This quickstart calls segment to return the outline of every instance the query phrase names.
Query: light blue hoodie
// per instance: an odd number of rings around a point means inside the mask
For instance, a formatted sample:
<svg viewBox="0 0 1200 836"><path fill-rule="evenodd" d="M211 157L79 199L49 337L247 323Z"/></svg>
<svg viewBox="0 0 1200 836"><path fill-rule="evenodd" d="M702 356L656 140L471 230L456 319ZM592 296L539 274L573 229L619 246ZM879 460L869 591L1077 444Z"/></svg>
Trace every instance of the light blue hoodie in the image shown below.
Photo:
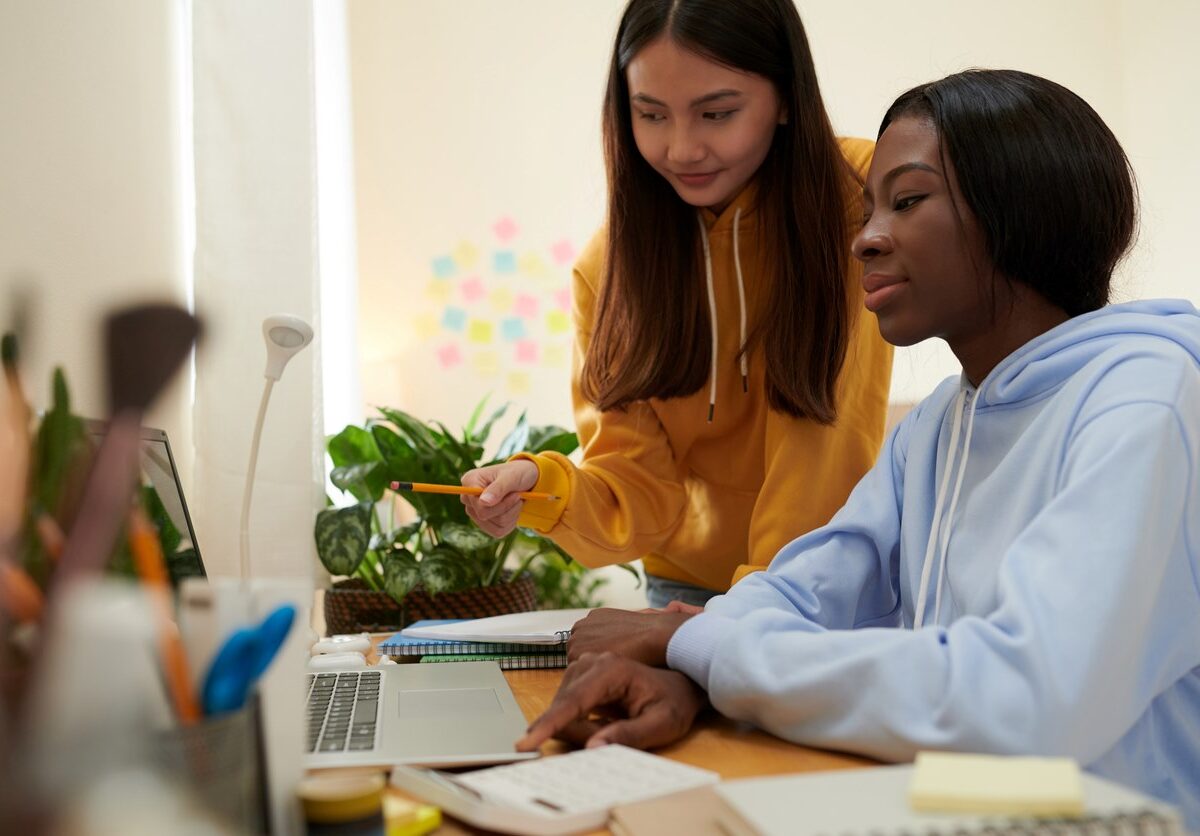
<svg viewBox="0 0 1200 836"><path fill-rule="evenodd" d="M1071 319L1023 346L999 364L975 390L964 378L947 380L893 431L876 463L828 525L789 543L765 571L749 576L679 629L668 647L668 663L706 688L716 709L795 742L856 752L887 760L909 760L920 749L1073 756L1089 769L1183 807L1191 829L1200 829L1200 313L1188 302L1161 300L1111 306Z"/></svg>

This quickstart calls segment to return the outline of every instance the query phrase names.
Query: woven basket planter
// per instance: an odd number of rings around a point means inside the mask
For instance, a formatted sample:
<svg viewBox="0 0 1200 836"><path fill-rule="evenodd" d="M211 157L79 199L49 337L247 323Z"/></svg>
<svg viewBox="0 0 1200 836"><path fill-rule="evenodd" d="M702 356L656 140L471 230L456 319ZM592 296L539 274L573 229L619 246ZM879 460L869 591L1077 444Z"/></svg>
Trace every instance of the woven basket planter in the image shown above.
<svg viewBox="0 0 1200 836"><path fill-rule="evenodd" d="M478 618L537 609L536 587L532 575L526 573L516 580L490 586L430 595L418 587L405 596L403 608L385 593L369 589L361 579L353 578L336 582L324 595L324 609L327 631L331 634L396 631L420 619Z"/></svg>

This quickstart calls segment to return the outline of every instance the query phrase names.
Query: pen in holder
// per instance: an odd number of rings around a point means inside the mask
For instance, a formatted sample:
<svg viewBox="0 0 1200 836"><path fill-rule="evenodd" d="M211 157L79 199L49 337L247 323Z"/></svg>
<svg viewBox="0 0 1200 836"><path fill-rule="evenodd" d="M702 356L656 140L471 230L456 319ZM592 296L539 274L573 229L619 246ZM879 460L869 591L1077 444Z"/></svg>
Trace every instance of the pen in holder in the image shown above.
<svg viewBox="0 0 1200 836"><path fill-rule="evenodd" d="M179 785L188 789L193 797L208 811L239 833L264 833L267 829L267 799L264 775L261 713L256 692L239 709L204 719L190 726L181 726L158 733L149 759Z"/></svg>

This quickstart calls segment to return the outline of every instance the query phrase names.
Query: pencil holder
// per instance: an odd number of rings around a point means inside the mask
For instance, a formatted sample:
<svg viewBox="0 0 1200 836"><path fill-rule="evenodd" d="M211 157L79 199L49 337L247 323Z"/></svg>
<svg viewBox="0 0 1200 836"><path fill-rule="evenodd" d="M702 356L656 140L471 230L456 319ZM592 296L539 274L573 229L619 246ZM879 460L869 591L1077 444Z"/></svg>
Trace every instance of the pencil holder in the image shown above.
<svg viewBox="0 0 1200 836"><path fill-rule="evenodd" d="M265 801L259 709L257 696L252 696L241 709L203 720L196 724L161 733L156 743L153 761L182 786L189 788L194 798L236 833L265 833Z"/></svg>

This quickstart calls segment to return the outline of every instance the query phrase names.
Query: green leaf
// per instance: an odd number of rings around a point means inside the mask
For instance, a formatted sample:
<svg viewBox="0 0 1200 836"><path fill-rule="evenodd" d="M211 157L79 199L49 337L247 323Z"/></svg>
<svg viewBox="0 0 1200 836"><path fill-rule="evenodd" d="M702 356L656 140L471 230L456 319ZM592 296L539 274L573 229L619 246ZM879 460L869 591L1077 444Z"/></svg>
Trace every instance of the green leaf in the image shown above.
<svg viewBox="0 0 1200 836"><path fill-rule="evenodd" d="M385 555L383 559L383 583L384 589L398 604L414 588L418 585L421 579L419 564L413 554L406 549L398 549Z"/></svg>
<svg viewBox="0 0 1200 836"><path fill-rule="evenodd" d="M529 436L529 427L525 412L522 412L514 428L502 441L496 455L496 461L505 461L511 456L526 449Z"/></svg>
<svg viewBox="0 0 1200 836"><path fill-rule="evenodd" d="M48 511L61 521L67 509L62 507L64 499L81 491L93 447L82 420L70 413L70 401L64 374L61 368L56 368L53 374L53 406L44 416L38 429L32 465L33 497L37 506Z"/></svg>
<svg viewBox="0 0 1200 836"><path fill-rule="evenodd" d="M373 551L407 551L408 543L424 523L418 520L387 533L377 533L372 536L369 547Z"/></svg>
<svg viewBox="0 0 1200 836"><path fill-rule="evenodd" d="M335 467L345 467L383 460L381 454L371 433L362 427L347 426L339 433L330 437L327 442L327 449Z"/></svg>
<svg viewBox="0 0 1200 836"><path fill-rule="evenodd" d="M479 578L478 573L472 571L472 564L461 552L444 544L438 546L423 557L419 562L420 570L421 584L430 595L461 590L478 585Z"/></svg>
<svg viewBox="0 0 1200 836"><path fill-rule="evenodd" d="M381 498L389 482L386 466L382 460L333 468L330 477L332 483L337 487L352 494L356 500L376 502Z"/></svg>
<svg viewBox="0 0 1200 836"><path fill-rule="evenodd" d="M464 433L466 437L472 437L475 431L475 427L490 397L490 393L485 395L475 406L470 417L464 426Z"/></svg>
<svg viewBox="0 0 1200 836"><path fill-rule="evenodd" d="M579 446L578 438L575 432L552 425L530 427L528 436L526 450L535 453L539 453L552 451L567 455L575 451Z"/></svg>
<svg viewBox="0 0 1200 836"><path fill-rule="evenodd" d="M488 438L496 421L505 414L510 405L509 403L505 403L491 415L479 432L472 434L472 439L480 445L485 445ZM480 407L483 406L481 401Z"/></svg>
<svg viewBox="0 0 1200 836"><path fill-rule="evenodd" d="M177 586L183 579L191 577L203 577L205 572L194 548L189 548L167 555L168 572L173 586Z"/></svg>
<svg viewBox="0 0 1200 836"><path fill-rule="evenodd" d="M445 442L444 446L450 454L457 458L456 469L459 475L474 468L477 462L478 456L468 445L455 438L442 422L436 422L437 426L441 429Z"/></svg>
<svg viewBox="0 0 1200 836"><path fill-rule="evenodd" d="M445 542L466 553L487 549L494 549L499 541L472 524L449 522L442 525L438 529L439 536Z"/></svg>
<svg viewBox="0 0 1200 836"><path fill-rule="evenodd" d="M316 547L322 564L332 575L349 575L355 572L365 556L370 539L372 506L370 502L362 502L345 508L323 510L318 513L315 526Z"/></svg>

